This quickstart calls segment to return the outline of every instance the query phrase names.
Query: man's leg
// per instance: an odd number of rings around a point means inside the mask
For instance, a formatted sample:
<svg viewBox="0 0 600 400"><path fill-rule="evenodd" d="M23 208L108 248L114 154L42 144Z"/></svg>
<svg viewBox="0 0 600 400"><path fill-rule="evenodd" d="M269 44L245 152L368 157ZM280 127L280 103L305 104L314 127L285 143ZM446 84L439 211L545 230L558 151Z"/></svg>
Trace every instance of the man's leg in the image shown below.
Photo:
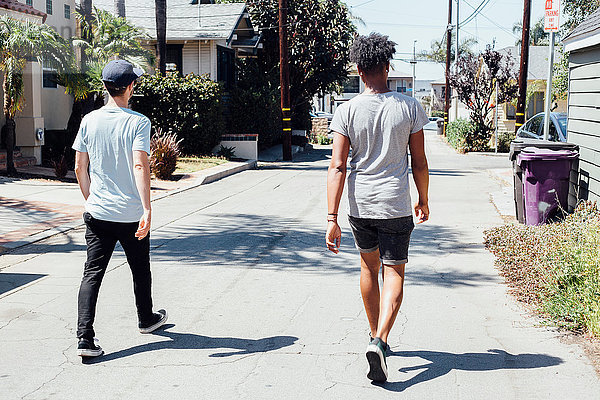
<svg viewBox="0 0 600 400"><path fill-rule="evenodd" d="M153 319L152 309L153 305L151 291L151 283L150 254L149 256L150 247L149 234L143 240L138 240L134 235L137 229L138 223L126 224L119 239L127 258L132 274L135 299L139 323L146 324Z"/></svg>
<svg viewBox="0 0 600 400"><path fill-rule="evenodd" d="M83 215L86 223L87 260L85 264L83 276L78 295L78 318L77 337L88 339L93 341L95 334L93 327L99 290L104 275L108 264L116 244L116 238L111 234L110 230L105 229L106 222L94 219L87 213Z"/></svg>
<svg viewBox="0 0 600 400"><path fill-rule="evenodd" d="M378 328L376 337L378 337L382 340L387 343L389 333L397 316L403 297L403 286L404 280L405 264L399 265L387 265L383 264L383 284L380 303Z"/></svg>
<svg viewBox="0 0 600 400"><path fill-rule="evenodd" d="M380 292L378 279L378 275L380 267L380 257L379 250L368 253L361 253L361 266L360 287L363 301L370 327L370 331L373 338L377 336L378 328L378 324L380 313Z"/></svg>

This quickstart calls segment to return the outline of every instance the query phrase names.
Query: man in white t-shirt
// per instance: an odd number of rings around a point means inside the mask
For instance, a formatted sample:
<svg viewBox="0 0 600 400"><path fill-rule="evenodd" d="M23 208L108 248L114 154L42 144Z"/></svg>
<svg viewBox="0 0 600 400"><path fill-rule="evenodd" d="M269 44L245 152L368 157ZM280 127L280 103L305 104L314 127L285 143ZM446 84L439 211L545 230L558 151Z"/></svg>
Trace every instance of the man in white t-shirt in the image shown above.
<svg viewBox="0 0 600 400"><path fill-rule="evenodd" d="M351 48L350 59L356 64L361 78L365 85L365 91L337 108L330 127L334 134L333 149L327 184L328 209L326 243L330 251L338 254L342 232L337 222L338 210L345 182L348 156L352 148L348 180L349 220L361 260L360 287L372 337L365 353L369 364L368 378L374 381L386 381L388 376L386 357L389 347L386 341L402 302L405 265L408 261L408 251L410 236L414 226L412 212L416 214L417 224L427 221L429 217L428 196L429 174L424 148L423 126L428 123L428 118L419 102L415 99L390 90L386 84L391 61L396 45L383 35L373 33L368 36L358 36ZM420 197L413 207L410 198L408 152L409 148L413 177ZM382 268L383 285L380 291L378 275Z"/></svg>
<svg viewBox="0 0 600 400"><path fill-rule="evenodd" d="M110 98L107 105L86 115L82 121L72 149L76 150L76 165L75 170L81 191L86 201L84 217L86 228L87 258L78 297L78 315L77 336L79 340L77 354L83 357L92 357L102 355L103 351L95 342L93 325L100 286L117 241L121 244L132 272L138 319L138 327L141 333L150 333L164 324L168 318L165 310L152 311L149 231L151 226L150 173L149 165L151 124L148 118L128 108L128 102L133 92L134 82L143 72L125 60L112 60L103 68L102 77Z"/></svg>

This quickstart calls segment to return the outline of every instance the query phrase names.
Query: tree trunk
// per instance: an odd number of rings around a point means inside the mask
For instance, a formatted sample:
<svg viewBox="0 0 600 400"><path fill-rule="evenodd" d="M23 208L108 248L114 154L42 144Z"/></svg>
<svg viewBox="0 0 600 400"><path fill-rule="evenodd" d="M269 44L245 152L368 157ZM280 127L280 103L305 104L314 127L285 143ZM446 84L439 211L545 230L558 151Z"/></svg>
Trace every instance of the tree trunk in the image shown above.
<svg viewBox="0 0 600 400"><path fill-rule="evenodd" d="M125 18L126 17L125 0L114 0L114 4L115 12L116 15L121 18Z"/></svg>
<svg viewBox="0 0 600 400"><path fill-rule="evenodd" d="M155 0L155 15L156 23L157 45L158 60L159 70L162 75L166 75L166 33L167 15L166 0Z"/></svg>
<svg viewBox="0 0 600 400"><path fill-rule="evenodd" d="M4 97L4 104L3 104L5 119L5 125L3 128L6 138L6 150L7 154L6 161L7 176L15 175L17 171L14 165L14 161L15 131L15 125L14 116L10 112L12 100L9 94L7 76L9 72L5 72L4 83L3 81Z"/></svg>

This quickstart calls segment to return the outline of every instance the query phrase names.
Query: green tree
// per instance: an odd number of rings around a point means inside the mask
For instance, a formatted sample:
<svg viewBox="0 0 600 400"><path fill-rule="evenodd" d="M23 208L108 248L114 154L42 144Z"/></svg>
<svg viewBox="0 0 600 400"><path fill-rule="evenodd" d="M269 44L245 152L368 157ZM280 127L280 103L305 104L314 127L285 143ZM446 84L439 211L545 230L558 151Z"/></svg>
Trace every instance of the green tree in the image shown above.
<svg viewBox="0 0 600 400"><path fill-rule="evenodd" d="M4 92L3 109L5 120L4 133L6 137L7 157L7 172L10 176L16 172L13 161L13 155L15 140L15 115L22 110L24 99L24 90L23 71L28 61L34 60L61 71L68 65L73 58L73 54L68 44L57 32L47 25L32 22L13 19L7 16L0 16L0 71L4 72L3 88Z"/></svg>
<svg viewBox="0 0 600 400"><path fill-rule="evenodd" d="M82 32L81 37L72 40L73 46L82 50L81 63L73 63L71 70L59 75L58 83L66 87L66 92L73 95L75 99L67 127L69 133L73 138L78 129L83 116L104 104L103 86L101 75L103 66L111 59L120 58L131 62L135 65L146 69L154 64L155 58L153 53L143 47L138 39L148 37L142 30L129 23L126 19L117 17L104 10L94 8L89 22L81 8L76 13Z"/></svg>
<svg viewBox="0 0 600 400"><path fill-rule="evenodd" d="M334 91L347 79L349 60L349 49L356 31L345 3L338 0L288 0L288 20L290 76L290 90L292 105L292 118L294 127L298 129L308 129L310 125L309 111L315 94ZM248 64L256 63L255 68L268 78L276 88L279 81L278 71L279 65L278 0L249 0L247 3L254 25L263 32L263 48L259 53L257 58L248 60Z"/></svg>
<svg viewBox="0 0 600 400"><path fill-rule="evenodd" d="M428 60L443 64L446 62L446 36L445 34L442 40L435 40L431 42L431 49L428 51L424 51L419 54L419 56ZM459 50L461 56L462 55L473 54L473 46L479 42L474 38L462 39ZM455 42L456 44L456 37L455 32L452 32L451 37L451 62L454 62L456 55Z"/></svg>
<svg viewBox="0 0 600 400"><path fill-rule="evenodd" d="M549 33L545 32L544 27L544 17L541 17L530 30L530 37L529 44L533 46L544 46L549 45ZM516 46L520 46L522 41L521 37L522 35L522 21L514 23L512 30L514 34L518 36L519 38L515 43Z"/></svg>

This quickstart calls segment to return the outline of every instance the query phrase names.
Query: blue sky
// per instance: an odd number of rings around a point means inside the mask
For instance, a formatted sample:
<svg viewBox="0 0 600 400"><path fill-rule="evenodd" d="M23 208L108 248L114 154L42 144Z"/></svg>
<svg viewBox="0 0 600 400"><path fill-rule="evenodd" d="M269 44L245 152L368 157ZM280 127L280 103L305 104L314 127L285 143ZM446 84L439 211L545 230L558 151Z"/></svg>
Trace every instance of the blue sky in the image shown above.
<svg viewBox="0 0 600 400"><path fill-rule="evenodd" d="M351 9L353 13L364 20L367 26L359 26L359 33L364 34L374 31L389 35L396 43L397 58L408 58L412 56L413 41L417 40L416 51L429 50L432 40L439 40L443 36L447 22L448 0L346 0L345 2ZM524 0L460 0L460 20L464 21L482 1L488 3L479 15L461 29L459 37L476 37L479 43L475 48L483 49L496 38L496 49L514 45L515 37L512 33L512 27L515 22L522 20ZM416 71L417 79L439 79L443 77L443 67L439 65L419 62ZM544 14L545 0L532 0L532 25ZM401 71L411 72L411 65L401 61L395 61L395 68ZM453 1L453 22L455 20L456 0Z"/></svg>

